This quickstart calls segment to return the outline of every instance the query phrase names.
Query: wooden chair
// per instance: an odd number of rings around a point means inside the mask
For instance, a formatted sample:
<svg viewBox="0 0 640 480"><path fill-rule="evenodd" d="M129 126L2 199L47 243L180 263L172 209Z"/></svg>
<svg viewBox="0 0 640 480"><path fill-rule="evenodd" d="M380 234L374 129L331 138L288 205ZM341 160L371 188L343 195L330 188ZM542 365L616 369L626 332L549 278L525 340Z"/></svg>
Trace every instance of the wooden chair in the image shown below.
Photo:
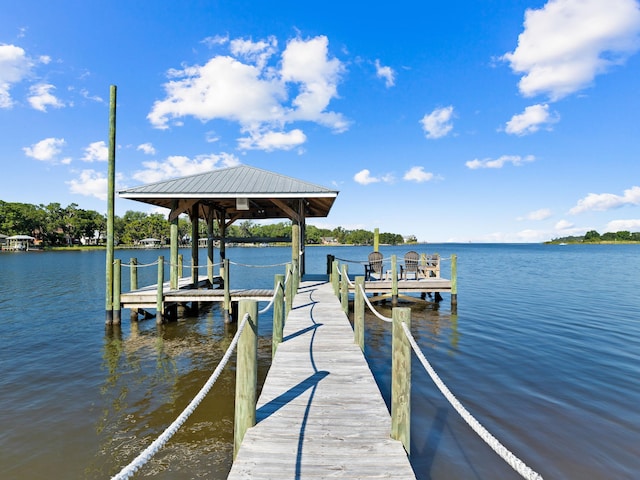
<svg viewBox="0 0 640 480"><path fill-rule="evenodd" d="M418 266L419 256L417 252L413 251L408 251L404 256L404 265L400 265L400 278L407 279L409 273L413 273L415 279L418 280Z"/></svg>
<svg viewBox="0 0 640 480"><path fill-rule="evenodd" d="M365 280L372 280L371 274L378 274L378 279L382 280L383 276L383 257L381 253L373 251L368 256L368 264L365 265Z"/></svg>
<svg viewBox="0 0 640 480"><path fill-rule="evenodd" d="M439 254L425 255L423 253L423 257L418 268L420 273L427 278L435 277L438 278L440 277L440 258Z"/></svg>

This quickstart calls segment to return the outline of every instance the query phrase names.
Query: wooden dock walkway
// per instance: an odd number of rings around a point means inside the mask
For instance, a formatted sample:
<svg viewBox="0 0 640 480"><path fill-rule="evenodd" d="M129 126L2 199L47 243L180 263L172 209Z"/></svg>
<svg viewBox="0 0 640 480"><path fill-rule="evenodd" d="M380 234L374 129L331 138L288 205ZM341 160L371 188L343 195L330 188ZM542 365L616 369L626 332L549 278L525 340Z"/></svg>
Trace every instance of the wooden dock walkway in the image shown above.
<svg viewBox="0 0 640 480"><path fill-rule="evenodd" d="M257 404L256 425L247 431L228 478L233 480L242 479L369 478L408 479L416 478L402 444L390 438L391 420L387 408L361 350L354 342L353 330L329 282L308 280L301 283L285 325L283 342L279 345Z"/></svg>

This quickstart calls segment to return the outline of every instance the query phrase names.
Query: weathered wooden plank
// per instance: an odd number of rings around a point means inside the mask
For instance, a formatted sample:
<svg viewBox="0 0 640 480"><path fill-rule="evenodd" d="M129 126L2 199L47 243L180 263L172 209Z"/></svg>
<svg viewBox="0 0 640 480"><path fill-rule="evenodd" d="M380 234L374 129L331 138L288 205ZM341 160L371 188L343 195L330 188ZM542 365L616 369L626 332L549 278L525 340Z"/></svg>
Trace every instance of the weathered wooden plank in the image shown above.
<svg viewBox="0 0 640 480"><path fill-rule="evenodd" d="M385 478L409 479L415 477L401 443L390 438L391 418L360 348L354 342L353 331L329 283L303 282L285 323L282 342L278 347L257 404L256 425L247 431L229 475L229 479L336 478Z"/></svg>

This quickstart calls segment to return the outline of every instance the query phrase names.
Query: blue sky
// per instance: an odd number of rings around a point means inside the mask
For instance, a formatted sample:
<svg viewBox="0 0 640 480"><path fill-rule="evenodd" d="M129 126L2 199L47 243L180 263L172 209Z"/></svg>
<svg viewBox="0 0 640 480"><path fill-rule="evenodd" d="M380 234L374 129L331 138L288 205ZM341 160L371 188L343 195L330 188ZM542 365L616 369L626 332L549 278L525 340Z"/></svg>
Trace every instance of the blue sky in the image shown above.
<svg viewBox="0 0 640 480"><path fill-rule="evenodd" d="M389 3L272 1L50 1L4 2L0 22L0 200L12 202L78 204L80 208L106 211L106 191L109 85L117 85L117 189L243 163L341 191L329 217L309 222L322 227L364 228L411 235L428 242L535 242L589 231L640 230L640 6L637 0L466 1L450 2L402 1ZM117 215L129 210L148 211L146 205L117 198Z"/></svg>

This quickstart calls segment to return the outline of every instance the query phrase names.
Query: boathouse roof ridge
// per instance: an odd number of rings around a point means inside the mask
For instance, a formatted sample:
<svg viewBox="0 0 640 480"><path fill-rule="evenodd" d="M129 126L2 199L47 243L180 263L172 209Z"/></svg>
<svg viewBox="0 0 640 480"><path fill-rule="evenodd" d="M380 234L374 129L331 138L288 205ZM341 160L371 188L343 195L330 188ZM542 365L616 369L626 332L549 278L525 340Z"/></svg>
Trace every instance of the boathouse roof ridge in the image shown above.
<svg viewBox="0 0 640 480"><path fill-rule="evenodd" d="M176 200L197 200L203 204L226 211L242 218L281 218L290 216L276 202L283 201L302 200L306 202L306 216L326 217L339 192L315 184L247 165L240 165L144 185L123 190L119 192L120 197L140 201L173 210ZM248 199L252 206L247 210L238 207L236 203L237 199Z"/></svg>

